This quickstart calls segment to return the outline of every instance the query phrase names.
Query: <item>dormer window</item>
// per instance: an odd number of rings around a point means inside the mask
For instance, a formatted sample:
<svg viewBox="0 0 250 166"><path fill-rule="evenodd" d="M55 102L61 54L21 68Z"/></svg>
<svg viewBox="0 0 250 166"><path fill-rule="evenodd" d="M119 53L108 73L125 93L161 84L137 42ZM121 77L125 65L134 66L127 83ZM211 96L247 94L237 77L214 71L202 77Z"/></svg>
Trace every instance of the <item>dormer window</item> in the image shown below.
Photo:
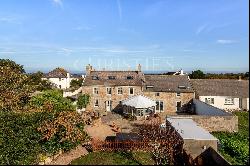
<svg viewBox="0 0 250 166"><path fill-rule="evenodd" d="M179 85L178 88L181 89L186 89L186 86L182 85Z"/></svg>
<svg viewBox="0 0 250 166"><path fill-rule="evenodd" d="M153 88L155 86L149 85L148 86L147 84L146 89Z"/></svg>
<svg viewBox="0 0 250 166"><path fill-rule="evenodd" d="M92 76L92 80L99 80L99 77L97 76Z"/></svg>
<svg viewBox="0 0 250 166"><path fill-rule="evenodd" d="M127 76L128 81L129 80L132 80L133 78L133 76Z"/></svg>
<svg viewBox="0 0 250 166"><path fill-rule="evenodd" d="M117 78L114 76L108 76L108 79L111 80L115 80Z"/></svg>

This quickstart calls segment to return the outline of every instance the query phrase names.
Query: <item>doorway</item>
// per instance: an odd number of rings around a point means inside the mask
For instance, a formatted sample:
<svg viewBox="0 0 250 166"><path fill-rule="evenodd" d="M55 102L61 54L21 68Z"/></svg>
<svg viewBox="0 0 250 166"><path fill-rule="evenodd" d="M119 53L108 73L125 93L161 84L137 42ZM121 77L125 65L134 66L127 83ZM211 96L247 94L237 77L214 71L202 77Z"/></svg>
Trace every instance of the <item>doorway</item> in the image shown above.
<svg viewBox="0 0 250 166"><path fill-rule="evenodd" d="M182 111L181 110L181 101L177 101L176 104L176 112Z"/></svg>
<svg viewBox="0 0 250 166"><path fill-rule="evenodd" d="M109 100L107 101L106 102L106 111L109 112L112 110L112 102L113 101Z"/></svg>

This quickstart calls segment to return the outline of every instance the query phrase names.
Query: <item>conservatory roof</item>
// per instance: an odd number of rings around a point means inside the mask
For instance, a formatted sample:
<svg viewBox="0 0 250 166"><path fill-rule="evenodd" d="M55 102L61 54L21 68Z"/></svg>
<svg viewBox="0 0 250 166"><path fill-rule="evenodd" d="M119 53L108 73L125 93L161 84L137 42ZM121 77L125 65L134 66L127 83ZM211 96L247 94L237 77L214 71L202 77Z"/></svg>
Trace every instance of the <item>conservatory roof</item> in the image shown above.
<svg viewBox="0 0 250 166"><path fill-rule="evenodd" d="M148 108L154 106L156 106L156 101L153 100L149 98L142 95L136 95L138 96L134 96L122 101L122 105L125 105L130 106L136 108Z"/></svg>

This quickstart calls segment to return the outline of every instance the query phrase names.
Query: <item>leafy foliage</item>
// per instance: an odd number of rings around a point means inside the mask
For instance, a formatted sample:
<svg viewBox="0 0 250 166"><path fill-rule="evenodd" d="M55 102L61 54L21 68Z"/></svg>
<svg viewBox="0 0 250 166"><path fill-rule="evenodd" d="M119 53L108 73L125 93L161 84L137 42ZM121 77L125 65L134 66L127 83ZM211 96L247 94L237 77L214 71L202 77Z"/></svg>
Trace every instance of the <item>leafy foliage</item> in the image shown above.
<svg viewBox="0 0 250 166"><path fill-rule="evenodd" d="M191 79L204 79L205 78L205 74L200 70L195 70L197 71L191 71L193 72L189 75Z"/></svg>
<svg viewBox="0 0 250 166"><path fill-rule="evenodd" d="M43 135L43 139L45 140L56 139L52 137L56 137L59 141L59 142L63 142L67 141L69 143L75 144L84 141L86 137L86 133L83 131L84 125L82 119L78 114L76 111L68 112L63 111L65 112L60 112L56 117L55 119L51 120L47 120L43 122L42 126L38 128L38 132L39 131L44 134Z"/></svg>
<svg viewBox="0 0 250 166"><path fill-rule="evenodd" d="M197 71L192 71L192 73L188 76L192 79L239 79L240 76L242 80L243 79L249 79L249 72L243 73L223 73L225 74L221 73L220 74L212 73L206 73L206 75L203 71L199 70L195 70Z"/></svg>
<svg viewBox="0 0 250 166"><path fill-rule="evenodd" d="M24 164L30 164L37 161L37 156L42 150L39 142L41 138L41 134L36 129L40 125L39 123L48 118L48 114L43 112L44 113L33 113L29 114L10 112L0 112L0 165L7 164L15 165Z"/></svg>
<svg viewBox="0 0 250 166"><path fill-rule="evenodd" d="M155 164L151 154L146 152L92 152L87 155L72 161L71 164L72 165L153 165Z"/></svg>
<svg viewBox="0 0 250 166"><path fill-rule="evenodd" d="M248 112L235 112L234 115L235 113L238 117L239 125L239 132L237 133L217 132L213 132L213 135L218 138L221 144L220 152L233 164L238 164L242 165L249 164L249 134L248 136L249 130L249 119Z"/></svg>
<svg viewBox="0 0 250 166"><path fill-rule="evenodd" d="M25 72L23 68L23 66L17 64L13 61L4 59L0 59L0 110L5 111L19 110L23 108L28 102L30 93L34 92L34 87L28 85L28 77L24 74Z"/></svg>
<svg viewBox="0 0 250 166"><path fill-rule="evenodd" d="M212 73L207 73L205 76L205 78L210 79L239 79L240 76L242 80L243 79L249 79L249 75L247 71L246 73L227 73L223 74L223 73L218 74Z"/></svg>
<svg viewBox="0 0 250 166"><path fill-rule="evenodd" d="M29 83L29 85L35 86L36 88L36 90L40 91L52 89L52 84L47 80L42 80L43 73L39 71L35 73L33 73L28 75Z"/></svg>
<svg viewBox="0 0 250 166"><path fill-rule="evenodd" d="M80 95L78 98L77 102L77 106L79 109L86 108L90 101L90 95L88 94L82 94L84 95Z"/></svg>
<svg viewBox="0 0 250 166"><path fill-rule="evenodd" d="M23 67L10 60L0 59L0 164L35 164L39 161L38 156L52 154L61 149L64 150L69 150L85 140L87 136L83 130L84 126L82 117L76 113L75 109L70 100L63 98L62 92L58 90L50 90L46 91L41 94L31 97L31 95L37 87L37 85L40 81L41 73L37 73L28 77L25 73Z"/></svg>
<svg viewBox="0 0 250 166"><path fill-rule="evenodd" d="M70 87L73 88L77 88L81 87L83 82L83 78L81 78L77 80L72 80L70 83Z"/></svg>
<svg viewBox="0 0 250 166"><path fill-rule="evenodd" d="M48 90L46 91L45 91L41 94L37 95L33 97L32 98L30 102L32 107L45 109L47 111L71 111L75 110L75 109L70 100L66 98L63 98L63 96L62 91L58 90Z"/></svg>

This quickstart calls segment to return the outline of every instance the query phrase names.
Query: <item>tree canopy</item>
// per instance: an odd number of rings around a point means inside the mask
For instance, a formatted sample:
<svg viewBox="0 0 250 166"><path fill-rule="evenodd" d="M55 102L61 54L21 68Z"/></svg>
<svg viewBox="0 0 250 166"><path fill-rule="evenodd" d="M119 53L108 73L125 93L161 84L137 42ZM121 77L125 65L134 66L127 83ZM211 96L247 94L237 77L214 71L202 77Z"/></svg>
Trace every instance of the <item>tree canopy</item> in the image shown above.
<svg viewBox="0 0 250 166"><path fill-rule="evenodd" d="M205 74L202 72L204 71L198 70L194 71L191 71L193 72L189 75L191 79L204 79L205 78Z"/></svg>
<svg viewBox="0 0 250 166"><path fill-rule="evenodd" d="M34 87L29 85L28 84L28 78L23 68L24 67L15 63L15 62L8 59L0 59L0 110L7 111L18 110L20 109L28 102L30 94L34 91Z"/></svg>

